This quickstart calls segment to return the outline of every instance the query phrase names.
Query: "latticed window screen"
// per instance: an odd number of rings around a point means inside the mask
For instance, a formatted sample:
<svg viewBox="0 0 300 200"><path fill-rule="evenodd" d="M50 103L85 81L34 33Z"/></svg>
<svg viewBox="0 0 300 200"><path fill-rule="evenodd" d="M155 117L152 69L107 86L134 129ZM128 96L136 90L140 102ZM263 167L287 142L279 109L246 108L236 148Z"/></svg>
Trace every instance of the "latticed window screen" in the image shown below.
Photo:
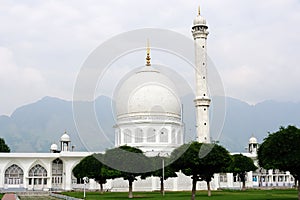
<svg viewBox="0 0 300 200"><path fill-rule="evenodd" d="M125 131L124 129L124 142L125 144L130 143L132 143L132 134L130 130L126 129Z"/></svg>
<svg viewBox="0 0 300 200"><path fill-rule="evenodd" d="M159 139L160 137L160 142L165 143L169 142L168 141L168 130L164 128L160 130L160 133L159 137L160 135Z"/></svg>
<svg viewBox="0 0 300 200"><path fill-rule="evenodd" d="M60 159L59 158L55 159L52 163L52 183L59 184L61 184L63 180L63 161Z"/></svg>
<svg viewBox="0 0 300 200"><path fill-rule="evenodd" d="M18 165L14 164L12 165L8 168L6 169L5 174L5 184L23 184L23 179L24 175L23 171Z"/></svg>
<svg viewBox="0 0 300 200"><path fill-rule="evenodd" d="M147 131L147 137L146 135L147 139L146 138L147 142L156 142L156 138L155 129L153 128L149 128Z"/></svg>
<svg viewBox="0 0 300 200"><path fill-rule="evenodd" d="M46 169L39 164L36 165L30 169L29 174L30 177L34 177L37 176L41 177L45 177L47 176L47 172Z"/></svg>
<svg viewBox="0 0 300 200"><path fill-rule="evenodd" d="M138 143L142 143L143 142L144 134L142 129L138 128L135 130L135 142Z"/></svg>

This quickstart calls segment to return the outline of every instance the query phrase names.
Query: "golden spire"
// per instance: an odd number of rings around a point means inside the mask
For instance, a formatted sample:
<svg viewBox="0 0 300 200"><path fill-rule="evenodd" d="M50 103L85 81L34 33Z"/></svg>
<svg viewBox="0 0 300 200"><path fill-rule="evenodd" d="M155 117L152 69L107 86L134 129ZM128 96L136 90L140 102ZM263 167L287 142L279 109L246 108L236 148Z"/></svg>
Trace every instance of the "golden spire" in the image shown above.
<svg viewBox="0 0 300 200"><path fill-rule="evenodd" d="M198 16L200 16L200 6L198 6Z"/></svg>
<svg viewBox="0 0 300 200"><path fill-rule="evenodd" d="M151 61L150 55L150 51L149 38L147 41L147 48L146 52L147 52L146 62L146 66L151 66L150 59Z"/></svg>

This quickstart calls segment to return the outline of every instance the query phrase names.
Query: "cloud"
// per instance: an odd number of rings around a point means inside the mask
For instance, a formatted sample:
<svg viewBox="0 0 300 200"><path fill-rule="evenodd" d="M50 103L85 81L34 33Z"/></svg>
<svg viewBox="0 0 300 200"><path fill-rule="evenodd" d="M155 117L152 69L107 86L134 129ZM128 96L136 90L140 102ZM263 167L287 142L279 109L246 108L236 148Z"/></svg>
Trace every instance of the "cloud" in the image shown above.
<svg viewBox="0 0 300 200"><path fill-rule="evenodd" d="M299 60L297 53L300 49L300 39L296 36L300 31L299 27L295 25L300 22L300 15L298 11L300 6L300 2L293 0L287 1L264 1L264 3L258 3L255 1L248 1L238 2L233 6L227 6L222 19L224 25L220 24L220 20L217 19L212 26L210 42L211 46L209 46L210 54L217 66L223 78L228 95L238 98L251 103L256 103L264 100L271 99L282 101L300 101L300 95L295 95L295 93L299 94L299 89L300 79L295 75L300 73L300 69L297 67Z"/></svg>
<svg viewBox="0 0 300 200"><path fill-rule="evenodd" d="M43 89L44 91L44 78L41 73L37 70L33 68L27 67L18 67L14 60L13 54L10 50L6 48L0 47L0 58L1 62L0 67L0 90L2 94L0 100L0 104L5 106L1 106L1 111L5 114L9 114L13 108L14 108L25 103L28 103L32 101L32 98L36 98L40 96L38 95L44 94ZM30 96L27 95L30 94Z"/></svg>
<svg viewBox="0 0 300 200"><path fill-rule="evenodd" d="M7 99L1 98L1 104L0 114L11 113L17 106L36 100L44 95L55 96L71 100L75 80L82 64L92 50L104 41L117 34L139 28L153 27L170 29L184 34L192 39L190 29L197 10L198 2L190 0L181 0L171 3L167 1L142 1L138 0L128 1L115 0L111 1L81 0L68 1L64 0L42 1L29 0L16 2L10 1L0 1L0 37L1 57L0 61L1 71L1 88ZM253 103L268 99L300 101L300 93L297 87L300 83L297 75L300 71L299 64L300 41L299 36L300 29L298 25L300 21L300 2L296 0L269 0L262 2L258 0L247 0L243 1L231 0L212 0L201 3L201 12L208 20L210 32L208 42L208 48L209 54L219 71L228 95Z"/></svg>

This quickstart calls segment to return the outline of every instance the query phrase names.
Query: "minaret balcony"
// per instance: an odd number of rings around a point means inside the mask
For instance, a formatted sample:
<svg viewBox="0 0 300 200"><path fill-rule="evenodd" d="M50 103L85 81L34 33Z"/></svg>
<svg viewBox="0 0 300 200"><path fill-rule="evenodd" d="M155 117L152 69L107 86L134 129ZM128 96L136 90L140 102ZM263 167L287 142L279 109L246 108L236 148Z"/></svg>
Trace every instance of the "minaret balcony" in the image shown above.
<svg viewBox="0 0 300 200"><path fill-rule="evenodd" d="M207 36L209 33L206 29L205 31L199 30L192 30L192 34L194 38L194 39L201 38L207 38Z"/></svg>
<svg viewBox="0 0 300 200"><path fill-rule="evenodd" d="M207 106L208 107L210 105L211 99L210 99L207 97L203 97L201 98L196 98L194 101L196 107L199 106Z"/></svg>

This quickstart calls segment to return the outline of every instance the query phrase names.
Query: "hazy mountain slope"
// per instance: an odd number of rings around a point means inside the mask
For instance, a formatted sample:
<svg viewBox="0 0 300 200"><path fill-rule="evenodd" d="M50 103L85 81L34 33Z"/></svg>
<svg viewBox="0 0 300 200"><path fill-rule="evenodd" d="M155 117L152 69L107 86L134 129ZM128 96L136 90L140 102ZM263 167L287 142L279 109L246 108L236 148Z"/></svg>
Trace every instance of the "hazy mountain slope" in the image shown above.
<svg viewBox="0 0 300 200"><path fill-rule="evenodd" d="M248 138L253 134L256 138L257 136L259 142L262 142L269 132L273 132L278 130L280 126L295 125L300 127L300 103L285 102L267 101L254 105L250 105L233 98L227 98L227 113L221 139L221 143L225 146L232 151L240 151L247 147Z"/></svg>
<svg viewBox="0 0 300 200"><path fill-rule="evenodd" d="M81 131L78 135L73 117L72 102L50 97L46 97L34 103L23 106L17 109L10 117L6 116L0 116L0 137L4 138L14 152L45 152L49 151L50 144L54 142L58 144L60 137L63 133L66 130L71 137L73 146L74 144L78 150L86 150L80 139L86 140L85 133ZM300 103L284 102L266 101L255 105L251 105L233 98L226 97L226 115L222 132L220 137L213 136L213 140L217 140L231 151L243 151L247 145L249 137L253 134L261 141L270 132L276 131L281 126L286 126L290 124L300 126ZM113 114L113 103L108 97L100 96L95 102L91 102L95 108L95 114L99 125L103 131L104 135L99 134L99 138L90 138L94 142L98 150L102 150L112 147L114 142L114 132L113 127L115 124L115 117ZM183 119L185 124L186 140L189 141L196 138L195 131L195 117L193 100L193 96L186 96L181 99L184 106ZM211 124L215 124L222 120L218 119L216 116L212 116ZM216 132L215 127L211 127L211 131ZM91 131L100 131L97 129L91 129Z"/></svg>

